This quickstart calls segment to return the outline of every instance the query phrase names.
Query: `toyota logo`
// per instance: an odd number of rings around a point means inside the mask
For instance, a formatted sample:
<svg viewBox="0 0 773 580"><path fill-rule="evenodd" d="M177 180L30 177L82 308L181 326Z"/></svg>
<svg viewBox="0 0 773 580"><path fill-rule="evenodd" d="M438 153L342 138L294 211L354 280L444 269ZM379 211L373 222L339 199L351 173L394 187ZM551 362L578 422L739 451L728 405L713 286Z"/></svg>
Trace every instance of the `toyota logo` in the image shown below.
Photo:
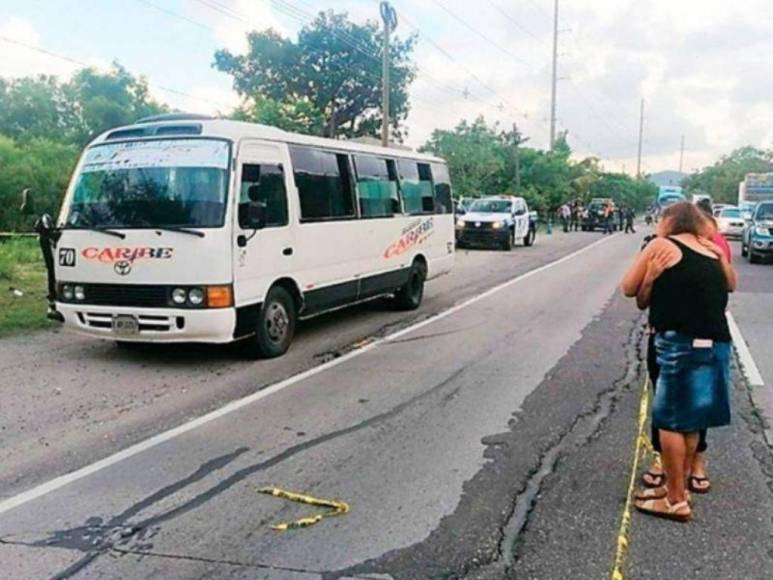
<svg viewBox="0 0 773 580"><path fill-rule="evenodd" d="M115 272L119 275L124 276L129 274L131 270L131 262L124 260L115 263L114 268Z"/></svg>

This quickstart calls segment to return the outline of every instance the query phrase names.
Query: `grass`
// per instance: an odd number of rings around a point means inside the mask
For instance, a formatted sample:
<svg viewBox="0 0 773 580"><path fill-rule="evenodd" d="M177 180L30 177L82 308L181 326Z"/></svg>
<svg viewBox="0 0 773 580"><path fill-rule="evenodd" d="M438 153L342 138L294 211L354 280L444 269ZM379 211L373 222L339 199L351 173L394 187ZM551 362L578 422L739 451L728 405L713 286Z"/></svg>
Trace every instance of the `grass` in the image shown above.
<svg viewBox="0 0 773 580"><path fill-rule="evenodd" d="M52 326L52 324L46 317L47 305L46 301L47 285L46 273L37 239L31 237L0 240L0 337ZM15 290L22 292L22 296L16 296Z"/></svg>

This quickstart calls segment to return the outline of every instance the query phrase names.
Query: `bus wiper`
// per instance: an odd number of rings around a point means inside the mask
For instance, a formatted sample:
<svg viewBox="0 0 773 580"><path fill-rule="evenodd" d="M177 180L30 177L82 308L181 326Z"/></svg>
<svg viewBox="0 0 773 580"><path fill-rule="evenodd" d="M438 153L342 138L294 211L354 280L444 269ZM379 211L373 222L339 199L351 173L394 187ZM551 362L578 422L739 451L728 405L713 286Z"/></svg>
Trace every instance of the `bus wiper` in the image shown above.
<svg viewBox="0 0 773 580"><path fill-rule="evenodd" d="M67 226L60 229L81 229L91 231L93 231L120 238L125 240L126 236L124 233L102 227L90 226L75 227L71 226Z"/></svg>
<svg viewBox="0 0 773 580"><path fill-rule="evenodd" d="M200 237L202 238L205 237L205 233L200 231L183 227L169 226L151 226L151 229L183 233Z"/></svg>

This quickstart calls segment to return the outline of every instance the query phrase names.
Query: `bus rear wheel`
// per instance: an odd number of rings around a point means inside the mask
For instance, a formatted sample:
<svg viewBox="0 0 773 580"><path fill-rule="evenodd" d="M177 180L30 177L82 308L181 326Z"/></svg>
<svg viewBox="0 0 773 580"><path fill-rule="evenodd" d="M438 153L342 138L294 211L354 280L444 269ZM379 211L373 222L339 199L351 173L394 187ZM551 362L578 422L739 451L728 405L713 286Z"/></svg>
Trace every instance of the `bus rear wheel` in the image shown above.
<svg viewBox="0 0 773 580"><path fill-rule="evenodd" d="M410 271L408 280L402 288L395 292L394 298L394 302L397 308L401 310L414 310L418 308L422 302L424 290L424 285L427 273L424 264L418 261L414 261Z"/></svg>
<svg viewBox="0 0 773 580"><path fill-rule="evenodd" d="M250 349L255 356L262 358L273 358L283 355L288 349L293 339L297 323L297 310L293 298L287 290L280 286L275 286L269 292L259 314L257 327L255 336L251 340Z"/></svg>

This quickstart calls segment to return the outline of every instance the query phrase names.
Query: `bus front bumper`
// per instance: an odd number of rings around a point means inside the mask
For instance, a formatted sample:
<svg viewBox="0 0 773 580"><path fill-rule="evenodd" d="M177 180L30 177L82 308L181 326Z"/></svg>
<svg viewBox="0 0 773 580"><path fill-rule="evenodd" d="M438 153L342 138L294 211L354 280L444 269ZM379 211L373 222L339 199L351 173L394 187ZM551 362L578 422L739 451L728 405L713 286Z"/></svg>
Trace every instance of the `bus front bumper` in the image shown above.
<svg viewBox="0 0 773 580"><path fill-rule="evenodd" d="M133 342L186 342L225 343L233 341L236 318L235 308L203 309L142 308L110 306L95 306L56 302L56 309L63 315L65 328L85 335L106 339ZM136 332L128 333L114 330L114 322L119 316L124 320L131 316L136 322Z"/></svg>

